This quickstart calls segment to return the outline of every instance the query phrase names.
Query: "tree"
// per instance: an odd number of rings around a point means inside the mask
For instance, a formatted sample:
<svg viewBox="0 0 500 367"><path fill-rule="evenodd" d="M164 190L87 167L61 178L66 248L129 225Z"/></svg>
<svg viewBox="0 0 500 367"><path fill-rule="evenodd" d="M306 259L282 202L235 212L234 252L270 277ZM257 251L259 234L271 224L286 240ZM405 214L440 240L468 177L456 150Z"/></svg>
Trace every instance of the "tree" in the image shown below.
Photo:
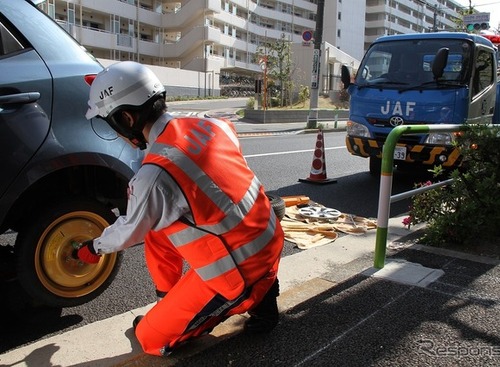
<svg viewBox="0 0 500 367"><path fill-rule="evenodd" d="M266 42L263 48L261 47L257 56L260 60L267 56L267 69L268 77L270 80L270 85L275 85L277 90L280 106L284 106L285 104L290 102L292 89L292 83L290 78L293 65L291 58L291 42L286 39L283 32L281 39L270 42Z"/></svg>
<svg viewBox="0 0 500 367"><path fill-rule="evenodd" d="M310 98L310 92L308 86L301 85L299 89L299 100L302 104L304 108L305 104L306 100Z"/></svg>
<svg viewBox="0 0 500 367"><path fill-rule="evenodd" d="M452 17L451 20L456 24L455 29L458 31L463 31L468 32L467 25L463 22L464 16L476 13L479 12L472 5L472 0L469 0L469 4L468 8L463 8L462 10L457 11L461 15L457 18Z"/></svg>

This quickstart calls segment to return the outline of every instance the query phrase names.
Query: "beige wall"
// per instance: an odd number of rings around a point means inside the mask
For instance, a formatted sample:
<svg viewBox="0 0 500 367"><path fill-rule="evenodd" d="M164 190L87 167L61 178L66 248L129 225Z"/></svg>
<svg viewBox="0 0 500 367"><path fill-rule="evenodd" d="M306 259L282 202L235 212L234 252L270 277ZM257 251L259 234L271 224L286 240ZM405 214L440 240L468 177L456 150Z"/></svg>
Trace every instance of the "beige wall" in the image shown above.
<svg viewBox="0 0 500 367"><path fill-rule="evenodd" d="M218 72L214 73L208 72L208 73L186 70L175 68L163 67L152 65L146 65L151 69L166 87L175 88L178 90L187 90L198 91L200 96L207 95L213 95L212 93L220 90L219 83L219 77ZM117 62L116 60L102 59L97 60L105 67ZM183 92L178 95L193 95L192 93ZM211 93L208 93L208 89L212 89ZM205 87L207 91L205 94Z"/></svg>

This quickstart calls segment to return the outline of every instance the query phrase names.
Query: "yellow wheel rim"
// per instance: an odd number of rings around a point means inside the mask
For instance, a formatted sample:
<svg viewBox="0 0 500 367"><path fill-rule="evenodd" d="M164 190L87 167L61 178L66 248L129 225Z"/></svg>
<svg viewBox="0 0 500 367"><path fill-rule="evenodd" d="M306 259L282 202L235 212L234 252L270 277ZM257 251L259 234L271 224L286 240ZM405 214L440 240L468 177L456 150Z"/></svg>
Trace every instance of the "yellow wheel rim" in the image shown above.
<svg viewBox="0 0 500 367"><path fill-rule="evenodd" d="M74 249L73 243L80 243L98 237L109 224L104 218L92 212L84 211L74 211L58 218L44 231L37 244L35 255L35 267L37 276L45 288L57 296L68 298L75 298L84 296L98 289L106 280L112 272L117 259L117 253L102 256L98 264L87 264L73 258L72 254Z"/></svg>

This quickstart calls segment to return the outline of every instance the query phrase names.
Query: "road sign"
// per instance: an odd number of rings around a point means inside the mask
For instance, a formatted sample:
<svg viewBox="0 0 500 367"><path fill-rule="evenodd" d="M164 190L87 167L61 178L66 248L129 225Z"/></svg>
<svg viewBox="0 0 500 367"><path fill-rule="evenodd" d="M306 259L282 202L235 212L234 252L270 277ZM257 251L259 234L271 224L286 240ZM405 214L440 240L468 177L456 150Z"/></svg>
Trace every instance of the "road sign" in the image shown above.
<svg viewBox="0 0 500 367"><path fill-rule="evenodd" d="M472 14L464 15L463 20L464 24L478 23L489 22L490 20L490 13L474 13L476 14Z"/></svg>
<svg viewBox="0 0 500 367"><path fill-rule="evenodd" d="M314 89L318 89L318 83L320 67L320 50L318 49L314 49L313 52L313 57L312 74L311 81L312 79L311 88Z"/></svg>
<svg viewBox="0 0 500 367"><path fill-rule="evenodd" d="M313 36L313 32L311 30L307 30L303 32L302 36L303 40L307 42L312 40Z"/></svg>
<svg viewBox="0 0 500 367"><path fill-rule="evenodd" d="M484 30L489 29L490 13L474 13L476 14L472 14L464 15L463 20L467 30L469 31L480 30Z"/></svg>

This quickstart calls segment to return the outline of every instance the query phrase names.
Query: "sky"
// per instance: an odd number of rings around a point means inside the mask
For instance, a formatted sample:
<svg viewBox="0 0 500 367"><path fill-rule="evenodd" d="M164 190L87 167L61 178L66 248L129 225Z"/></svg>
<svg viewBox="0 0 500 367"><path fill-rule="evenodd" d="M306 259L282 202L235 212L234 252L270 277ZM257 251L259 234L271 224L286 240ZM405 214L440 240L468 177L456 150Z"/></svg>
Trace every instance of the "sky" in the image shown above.
<svg viewBox="0 0 500 367"><path fill-rule="evenodd" d="M490 27L497 28L500 21L500 0L472 0L471 3L473 8L474 8L479 12L486 13L490 13ZM469 7L469 0L454 0L458 3L464 6Z"/></svg>

